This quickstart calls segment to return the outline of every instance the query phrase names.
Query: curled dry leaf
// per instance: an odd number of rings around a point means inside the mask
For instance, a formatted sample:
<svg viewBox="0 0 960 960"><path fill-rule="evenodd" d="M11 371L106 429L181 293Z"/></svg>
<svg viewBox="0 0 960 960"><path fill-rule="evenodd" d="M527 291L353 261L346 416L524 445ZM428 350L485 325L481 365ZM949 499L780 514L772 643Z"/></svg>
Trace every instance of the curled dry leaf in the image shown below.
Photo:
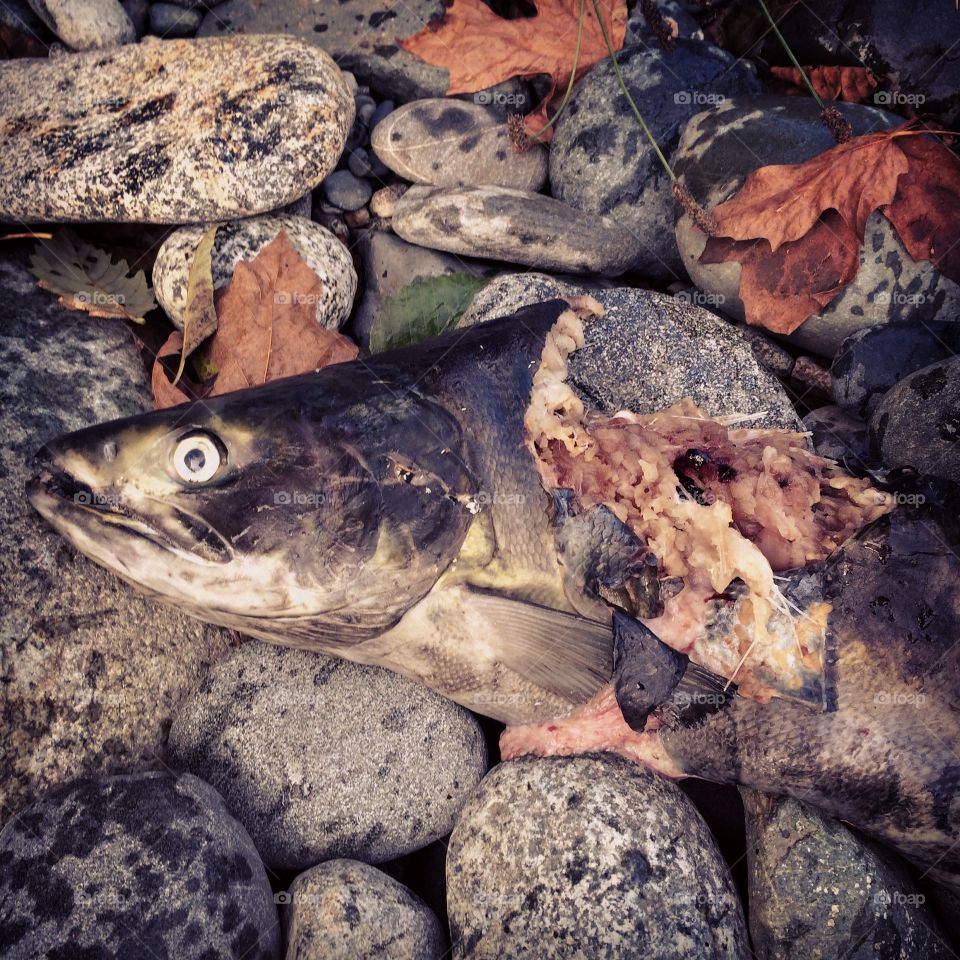
<svg viewBox="0 0 960 960"><path fill-rule="evenodd" d="M215 224L204 233L194 253L190 266L183 322L183 331L180 363L173 384L177 384L183 374L186 358L208 337L217 329L218 322L214 298L214 284L212 270L212 254L218 228Z"/></svg>
<svg viewBox="0 0 960 960"><path fill-rule="evenodd" d="M837 66L805 66L803 69L817 94L824 100L840 100L848 102L861 103L866 101L878 86L878 80L867 67ZM770 73L775 79L781 81L782 92L789 95L806 95L808 91L799 70L793 67L771 66Z"/></svg>

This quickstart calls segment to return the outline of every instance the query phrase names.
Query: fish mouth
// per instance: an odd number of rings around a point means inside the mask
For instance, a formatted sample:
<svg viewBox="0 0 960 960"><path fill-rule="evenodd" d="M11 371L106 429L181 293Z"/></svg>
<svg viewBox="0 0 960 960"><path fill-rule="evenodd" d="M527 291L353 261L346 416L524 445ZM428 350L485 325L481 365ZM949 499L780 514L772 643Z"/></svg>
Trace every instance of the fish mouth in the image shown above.
<svg viewBox="0 0 960 960"><path fill-rule="evenodd" d="M194 562L228 563L233 557L233 548L214 528L200 517L161 500L150 499L165 515L166 522L135 509L117 494L98 490L61 468L44 449L34 459L36 474L26 484L27 497L38 512L62 533L67 534L70 528L81 528L89 536L104 535L110 532L148 542L164 551Z"/></svg>

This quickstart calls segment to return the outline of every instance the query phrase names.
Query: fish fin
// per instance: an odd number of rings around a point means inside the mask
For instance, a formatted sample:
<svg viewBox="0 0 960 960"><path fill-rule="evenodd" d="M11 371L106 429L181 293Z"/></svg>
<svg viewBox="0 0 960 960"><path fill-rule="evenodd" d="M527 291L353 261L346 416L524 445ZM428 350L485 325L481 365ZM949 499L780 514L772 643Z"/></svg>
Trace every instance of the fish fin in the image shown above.
<svg viewBox="0 0 960 960"><path fill-rule="evenodd" d="M733 702L737 691L736 684L690 661L684 674L662 712L665 720L674 726L688 727L695 726L710 715L718 712Z"/></svg>
<svg viewBox="0 0 960 960"><path fill-rule="evenodd" d="M559 611L471 588L470 605L490 626L489 639L497 661L535 685L574 703L586 702L610 677L612 670L612 633L609 625Z"/></svg>

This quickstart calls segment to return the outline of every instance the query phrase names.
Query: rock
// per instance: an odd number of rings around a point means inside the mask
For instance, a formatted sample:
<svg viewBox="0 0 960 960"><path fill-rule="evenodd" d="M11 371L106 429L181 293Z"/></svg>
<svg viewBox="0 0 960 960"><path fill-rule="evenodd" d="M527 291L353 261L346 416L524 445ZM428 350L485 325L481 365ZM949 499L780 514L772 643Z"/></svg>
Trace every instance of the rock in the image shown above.
<svg viewBox="0 0 960 960"><path fill-rule="evenodd" d="M874 460L870 453L866 423L843 408L835 405L827 405L814 410L803 418L804 428L810 432L814 450L819 455L842 463L852 472L862 474L867 467L872 465Z"/></svg>
<svg viewBox="0 0 960 960"><path fill-rule="evenodd" d="M792 355L763 333L759 328L743 325L737 328L743 338L748 341L758 361L768 370L778 376L784 378L789 377L793 369L795 361Z"/></svg>
<svg viewBox="0 0 960 960"><path fill-rule="evenodd" d="M284 215L311 220L313 201L312 193L310 191L297 200L285 205L274 212L274 215Z"/></svg>
<svg viewBox="0 0 960 960"><path fill-rule="evenodd" d="M370 199L372 195L372 187L368 182L356 176L348 170L337 170L326 178L322 185L322 191L326 201L341 210L348 211L354 211L365 205Z"/></svg>
<svg viewBox="0 0 960 960"><path fill-rule="evenodd" d="M799 424L792 404L779 382L757 361L751 346L736 327L705 310L666 295L632 288L617 287L587 291L607 310L604 316L590 320L585 329L585 344L570 357L570 379L582 397L608 415L625 408L642 413L655 412L688 396L714 416L764 413L749 425L797 429ZM479 292L461 319L462 325L506 315L530 303L585 291L537 274L499 276Z"/></svg>
<svg viewBox="0 0 960 960"><path fill-rule="evenodd" d="M671 182L633 115L609 60L604 60L591 70L577 88L556 126L550 150L550 179L553 196L585 212L609 217L631 236L632 267L645 276L657 279L677 279L683 277L682 262L676 247ZM670 53L644 43L621 51L616 57L625 82L664 154L669 158L678 143L683 125L706 104L723 102L726 97L760 90L753 67L708 44L681 38Z"/></svg>
<svg viewBox="0 0 960 960"><path fill-rule="evenodd" d="M746 815L751 938L757 960L801 960L844 957L853 960L874 960L879 957L946 958L954 956L939 925L903 866L889 854L809 806L791 798L767 796L756 791L743 790Z"/></svg>
<svg viewBox="0 0 960 960"><path fill-rule="evenodd" d="M340 859L320 864L297 877L286 896L285 921L286 960L353 960L364 957L392 960L439 960L447 954L447 938L436 917L426 904L406 887L378 869L354 860Z"/></svg>
<svg viewBox="0 0 960 960"><path fill-rule="evenodd" d="M284 215L273 215L229 222L219 226L212 257L214 288L219 289L228 283L238 262L251 260L283 230L294 247L324 284L323 294L316 306L317 324L330 329L338 329L350 314L358 282L352 259L346 248L330 231L306 218ZM179 228L166 239L158 252L153 271L153 284L158 301L177 328L182 329L190 267L197 247L208 225L196 225Z"/></svg>
<svg viewBox="0 0 960 960"><path fill-rule="evenodd" d="M75 50L92 50L136 42L135 28L119 0L29 0L34 11L65 45Z"/></svg>
<svg viewBox="0 0 960 960"><path fill-rule="evenodd" d="M267 866L301 870L326 859L343 856L379 863L423 846L450 830L466 795L487 769L483 734L471 713L412 681L382 669L250 641L222 662L179 711L170 733L171 763L202 775L223 793L229 808L245 824Z"/></svg>
<svg viewBox="0 0 960 960"><path fill-rule="evenodd" d="M947 358L960 350L960 325L953 322L933 322L925 324L887 324L863 329L853 334L844 341L831 366L833 398L837 403L854 411L861 417L870 417L885 393L907 375L930 364Z"/></svg>
<svg viewBox="0 0 960 960"><path fill-rule="evenodd" d="M448 905L454 954L461 958L578 957L633 958L750 957L741 908L727 867L700 815L675 785L637 765L607 754L562 758L523 758L498 765L468 801L450 839L447 864Z"/></svg>
<svg viewBox="0 0 960 960"><path fill-rule="evenodd" d="M394 214L397 201L408 189L408 185L399 183L382 187L373 194L369 206L371 213L376 216L383 218L391 218Z"/></svg>
<svg viewBox="0 0 960 960"><path fill-rule="evenodd" d="M0 938L6 958L49 957L175 957L181 960L222 957L268 960L281 957L276 909L267 876L246 830L227 812L221 797L207 784L192 775L158 772L78 781L49 793L7 823L0 835Z"/></svg>
<svg viewBox="0 0 960 960"><path fill-rule="evenodd" d="M547 150L539 144L523 153L516 152L510 139L509 131L501 116L481 105L442 98L416 101L395 110L372 130L371 145L379 159L396 174L411 182L445 187L491 185L536 192L544 185L547 175Z"/></svg>
<svg viewBox="0 0 960 960"><path fill-rule="evenodd" d="M353 118L353 99L334 62L319 49L288 37L234 37L224 39L152 41L111 50L45 59L0 61L0 85L7 92L0 103L0 220L179 223L229 219L269 211L300 198L335 167Z"/></svg>
<svg viewBox="0 0 960 960"><path fill-rule="evenodd" d="M43 442L63 432L151 409L146 370L129 328L120 322L96 320L61 307L54 296L38 289L22 255L13 255L14 243L8 241L0 263L0 360L6 373L0 382L0 424L4 441L0 454L0 473L9 495L0 499L0 720L0 807L8 812L17 810L43 790L80 776L139 770L156 764L175 706L227 646L229 634L150 601L75 551L34 512L22 494L33 456Z"/></svg>
<svg viewBox="0 0 960 960"><path fill-rule="evenodd" d="M132 25L137 39L141 38L146 32L149 14L149 9L150 5L148 0L121 0L121 4L125 12L130 19Z"/></svg>
<svg viewBox="0 0 960 960"><path fill-rule="evenodd" d="M466 272L476 276L489 276L493 271L491 266L409 244L390 233L369 231L361 234L359 242L360 257L364 266L364 293L353 319L352 330L355 339L364 347L368 347L371 331L379 316L384 298L395 296L406 286L418 280L454 273Z"/></svg>
<svg viewBox="0 0 960 960"><path fill-rule="evenodd" d="M416 186L409 189L397 203L393 219L393 231L409 242L462 255L503 260L550 270L617 275L630 266L633 251L631 238L611 219L579 211L559 201L538 194L498 187L438 188Z"/></svg>
<svg viewBox="0 0 960 960"><path fill-rule="evenodd" d="M880 453L883 463L890 468L911 466L924 475L960 482L960 357L955 356L923 368L902 380L885 395L870 419L871 442Z"/></svg>
<svg viewBox="0 0 960 960"><path fill-rule="evenodd" d="M0 7L0 26L16 31L33 39L42 47L48 47L48 42L52 39L51 32L44 21L40 19L26 0L6 0Z"/></svg>
<svg viewBox="0 0 960 960"><path fill-rule="evenodd" d="M697 40L704 40L704 35L699 23L692 17L684 3L679 0L656 0L652 5L661 12L666 20L668 28L676 28L675 37ZM659 45L659 41L655 33L647 24L643 11L643 3L637 2L629 14L623 46L627 47L642 43L650 45Z"/></svg>
<svg viewBox="0 0 960 960"><path fill-rule="evenodd" d="M693 118L685 129L675 156L675 170L681 181L709 210L735 193L750 172L764 165L802 162L836 144L820 120L817 104L807 97L763 97L740 101L730 100ZM878 211L868 218L857 277L825 308L807 320L788 339L807 351L832 358L848 335L869 325L899 321L922 325L936 319L953 319L960 311L960 286L943 276L927 261L912 261L885 217ZM688 215L682 214L676 224L677 243L690 277L702 291L721 298L724 312L743 320L743 305L737 295L741 268L735 263L704 265L697 261L705 245L705 235L693 226ZM900 123L902 119L877 109L841 102L836 105L859 135Z"/></svg>
<svg viewBox="0 0 960 960"><path fill-rule="evenodd" d="M199 10L186 8L173 3L154 2L150 4L149 19L151 33L164 38L173 37L186 37L195 34L202 20L202 14Z"/></svg>
<svg viewBox="0 0 960 960"><path fill-rule="evenodd" d="M813 400L830 399L832 382L829 370L825 369L811 357L801 356L796 359L791 372L791 379L797 391L797 402L805 402L809 403Z"/></svg>

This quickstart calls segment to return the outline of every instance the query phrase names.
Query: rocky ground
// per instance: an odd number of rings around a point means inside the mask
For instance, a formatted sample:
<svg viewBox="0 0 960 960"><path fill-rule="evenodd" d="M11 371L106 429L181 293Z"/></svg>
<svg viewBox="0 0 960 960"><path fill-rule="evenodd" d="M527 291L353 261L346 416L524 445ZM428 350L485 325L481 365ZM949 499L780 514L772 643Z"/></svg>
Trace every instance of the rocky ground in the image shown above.
<svg viewBox="0 0 960 960"><path fill-rule="evenodd" d="M442 0L269 1L7 0L0 9L0 173L0 233L71 229L147 273L159 304L142 328L65 309L27 270L35 239L0 239L1 584L0 956L213 958L508 957L938 958L954 956L958 905L902 860L803 802L701 783L677 785L611 755L498 761L499 726L392 672L242 638L144 598L67 546L21 496L37 446L63 431L151 409L149 363L171 330L183 329L193 260L208 224L220 222L211 259L215 290L283 231L322 284L314 319L371 350L383 310L414 284L445 276L478 280L453 320L461 329L557 296L588 292L606 309L573 359L570 379L598 410L652 412L688 396L712 415L752 415L752 425L807 430L814 448L859 475L917 477L903 497L954 504L960 478L960 287L928 260L914 261L884 215L868 218L855 280L787 337L745 324L740 263L701 264L706 237L674 201L670 181L636 122L608 60L581 79L548 144L517 152L506 118L533 109L542 93L536 81L512 79L485 90L445 98L449 75L397 45L445 10ZM678 37L666 50L638 5L631 9L619 70L680 182L712 210L761 166L801 162L834 145L812 98L772 95L765 67L783 60L769 35L748 38L732 15L710 33L713 4L664 0ZM856 134L891 128L918 96L945 126L956 122L960 28L952 3L923 0L904 21L901 4L829 1L815 14L802 3L781 24L803 63L864 64L899 84L841 110Z"/></svg>

